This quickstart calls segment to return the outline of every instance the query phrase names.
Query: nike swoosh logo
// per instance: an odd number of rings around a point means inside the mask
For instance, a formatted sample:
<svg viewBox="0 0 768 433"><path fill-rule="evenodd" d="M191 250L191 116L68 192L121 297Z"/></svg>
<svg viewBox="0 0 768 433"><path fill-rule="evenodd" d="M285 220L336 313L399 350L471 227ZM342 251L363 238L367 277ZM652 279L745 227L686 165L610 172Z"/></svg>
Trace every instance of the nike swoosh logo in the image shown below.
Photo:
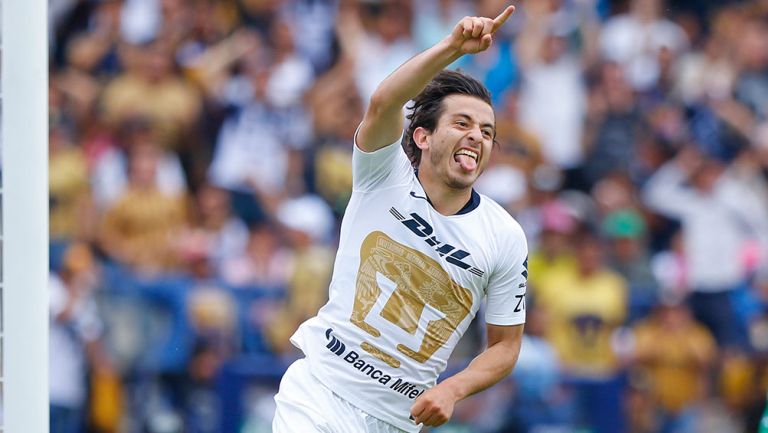
<svg viewBox="0 0 768 433"><path fill-rule="evenodd" d="M421 196L416 195L416 193L412 191L411 190L410 194L412 197L425 200L425 201L429 201L427 197Z"/></svg>

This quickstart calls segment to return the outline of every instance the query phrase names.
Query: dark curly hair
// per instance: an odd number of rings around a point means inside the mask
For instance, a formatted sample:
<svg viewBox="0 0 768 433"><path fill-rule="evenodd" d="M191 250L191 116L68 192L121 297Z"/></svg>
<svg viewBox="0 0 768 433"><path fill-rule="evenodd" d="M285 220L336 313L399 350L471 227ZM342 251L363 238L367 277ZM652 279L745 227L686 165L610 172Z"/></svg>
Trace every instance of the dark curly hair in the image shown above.
<svg viewBox="0 0 768 433"><path fill-rule="evenodd" d="M447 70L443 70L430 81L420 94L413 99L411 106L407 107L411 112L406 117L409 121L402 143L405 152L414 167L418 167L422 152L415 143L413 136L415 129L422 127L431 132L435 130L438 121L443 112L443 100L448 96L456 94L476 97L491 105L491 95L484 85L472 77L461 72Z"/></svg>

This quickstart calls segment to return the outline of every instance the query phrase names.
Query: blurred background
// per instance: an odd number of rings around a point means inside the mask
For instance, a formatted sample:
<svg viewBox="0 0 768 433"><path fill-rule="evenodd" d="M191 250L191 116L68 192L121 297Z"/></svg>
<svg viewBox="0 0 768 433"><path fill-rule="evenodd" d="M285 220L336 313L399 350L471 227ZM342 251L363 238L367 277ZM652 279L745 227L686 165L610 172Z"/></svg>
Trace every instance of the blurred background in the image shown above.
<svg viewBox="0 0 768 433"><path fill-rule="evenodd" d="M350 195L352 138L373 89L399 64L443 38L463 15L497 16L506 2L494 0L50 0L50 387L52 432L241 433L269 432L277 385L286 366L300 355L288 342L289 334L325 302L341 218ZM476 188L505 206L525 229L531 250L526 335L518 365L508 380L458 405L450 423L432 432L530 433L734 433L758 431L768 380L768 0L524 0L488 51L452 64L482 81L493 92L500 145ZM484 321L479 317L455 351L448 372L456 372L484 347Z"/></svg>

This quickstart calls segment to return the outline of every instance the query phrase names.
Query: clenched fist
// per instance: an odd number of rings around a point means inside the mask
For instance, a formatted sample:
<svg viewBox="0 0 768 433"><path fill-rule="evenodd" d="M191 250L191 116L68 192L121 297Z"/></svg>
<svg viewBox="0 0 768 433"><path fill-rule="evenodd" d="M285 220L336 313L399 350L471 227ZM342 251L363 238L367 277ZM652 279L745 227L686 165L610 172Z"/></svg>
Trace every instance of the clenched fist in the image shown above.
<svg viewBox="0 0 768 433"><path fill-rule="evenodd" d="M450 418L453 412L455 404L457 400L447 388L438 385L428 390L416 399L411 409L411 417L417 425L422 423L426 426L438 426L447 422Z"/></svg>

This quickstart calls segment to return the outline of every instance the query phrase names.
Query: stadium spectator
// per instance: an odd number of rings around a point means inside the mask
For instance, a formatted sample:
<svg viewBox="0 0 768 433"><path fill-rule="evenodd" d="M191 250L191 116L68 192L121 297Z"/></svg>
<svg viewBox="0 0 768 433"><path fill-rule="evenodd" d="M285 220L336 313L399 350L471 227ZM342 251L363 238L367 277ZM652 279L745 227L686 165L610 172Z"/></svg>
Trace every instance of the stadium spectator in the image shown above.
<svg viewBox="0 0 768 433"><path fill-rule="evenodd" d="M589 132L585 136L588 152L588 157L583 166L582 182L588 189L606 176L616 173L632 173L639 154L639 140L641 131L645 128L644 119L640 112L636 96L619 65L612 63L605 63L599 67L597 80L591 91L587 123Z"/></svg>
<svg viewBox="0 0 768 433"><path fill-rule="evenodd" d="M509 411L506 415L502 431L526 432L533 431L558 431L566 429L573 421L574 412L572 402L563 386L563 374L560 359L555 348L545 337L546 325L539 307L534 303L527 303L528 318L519 361L513 374L515 390L509 405Z"/></svg>
<svg viewBox="0 0 768 433"><path fill-rule="evenodd" d="M310 61L316 74L327 71L333 64L335 59L334 46L335 33L334 29L337 16L338 0L303 0L291 2L284 2L282 9L282 18L293 24L294 28L299 29L302 36L295 41L299 52Z"/></svg>
<svg viewBox="0 0 768 433"><path fill-rule="evenodd" d="M121 264L128 265L140 273L154 273L179 269L180 262L178 254L177 238L187 226L188 220L185 198L181 195L168 195L159 190L157 183L157 171L160 149L149 143L141 143L132 148L129 163L129 183L126 189L111 207L105 211L99 235L100 244L109 257Z"/></svg>
<svg viewBox="0 0 768 433"><path fill-rule="evenodd" d="M300 109L304 94L314 80L314 73L311 63L299 53L296 50L294 39L294 31L287 21L277 21L271 27L270 40L272 47L273 67L266 90L266 99L274 108L291 109Z"/></svg>
<svg viewBox="0 0 768 433"><path fill-rule="evenodd" d="M572 246L572 241L574 233L577 229L578 222L570 212L566 204L561 200L552 200L541 205L539 209L539 216L541 220L541 230L539 234L537 247L531 254L529 258L530 282L534 296L537 296L538 291L545 279L554 274L568 273L576 268L576 258Z"/></svg>
<svg viewBox="0 0 768 433"><path fill-rule="evenodd" d="M62 125L53 125L49 132L49 213L50 235L52 241L85 240L92 240L95 215L92 205L87 166L86 160L81 148L70 142L71 133Z"/></svg>
<svg viewBox="0 0 768 433"><path fill-rule="evenodd" d="M624 209L615 211L607 215L603 221L603 230L607 238L608 246L607 263L610 268L622 276L627 283L629 290L629 320L646 316L658 298L657 283L652 271L650 259L644 238L646 229L643 217L637 212L631 209Z"/></svg>
<svg viewBox="0 0 768 433"><path fill-rule="evenodd" d="M584 156L584 150L581 138L583 133L583 121L586 111L586 88L583 74L586 60L581 52L576 51L568 45L567 30L553 21L553 11L547 10L546 2L537 2L537 8L527 8L529 13L517 39L517 55L522 69L519 108L520 121L522 125L538 136L542 145L541 150L545 161L562 169L573 169L581 163ZM552 128L555 123L558 127Z"/></svg>
<svg viewBox="0 0 768 433"><path fill-rule="evenodd" d="M352 63L348 59L339 61L330 71L318 78L311 90L307 95L307 103L313 120L312 125L315 138L310 145L313 155L307 159L314 161L310 172L314 172L314 176L309 182L309 188L313 190L329 203L337 215L342 215L351 194L352 180L351 159L354 133L362 118L363 104L355 88Z"/></svg>
<svg viewBox="0 0 768 433"><path fill-rule="evenodd" d="M290 350L296 350L290 343L289 338L299 324L316 314L327 298L327 291L334 263L334 252L327 244L328 237L335 226L330 208L318 196L305 196L286 201L277 212L278 221L286 229L289 241L294 250L294 254L284 301L270 322L265 324L267 337L272 348L278 353L284 353Z"/></svg>
<svg viewBox="0 0 768 433"><path fill-rule="evenodd" d="M248 229L244 222L233 214L229 195L224 191L209 184L204 184L199 187L195 195L194 210L192 217L193 222L188 232L183 235L183 243L187 246L182 248L182 254L187 255L189 259L198 258L205 261L211 268L212 274L217 274L223 264L228 260L237 256L245 251L248 240Z"/></svg>
<svg viewBox="0 0 768 433"><path fill-rule="evenodd" d="M734 84L734 92L737 100L745 104L756 117L761 120L768 118L768 80L765 75L768 68L768 44L766 40L768 36L768 27L761 19L746 18L743 26L738 48L741 62L741 70Z"/></svg>
<svg viewBox="0 0 768 433"><path fill-rule="evenodd" d="M736 77L736 67L729 57L728 42L723 35L716 32L706 38L701 51L692 51L683 53L676 67L676 84L672 94L684 103L689 105L707 98L720 99L728 97ZM722 20L725 14L721 12L714 17L715 26Z"/></svg>
<svg viewBox="0 0 768 433"><path fill-rule="evenodd" d="M253 91L253 97L227 117L218 135L215 151L208 173L213 184L233 193L233 204L236 213L250 223L262 220L273 214L286 193L303 193L302 176L296 171L303 168L301 148L306 144L303 139L292 141L296 131L306 127L300 123L291 126L276 108L269 103L267 92L272 71L260 61L248 64L248 75ZM291 128L295 128L293 134L287 134Z"/></svg>
<svg viewBox="0 0 768 433"><path fill-rule="evenodd" d="M701 431L703 426L699 424L703 402L710 397L712 390L711 378L716 360L716 343L711 333L702 325L694 320L690 310L678 295L668 294L648 317L633 327L636 343L633 358L634 367L644 383L652 397L654 430L664 433L668 432L691 433Z"/></svg>
<svg viewBox="0 0 768 433"><path fill-rule="evenodd" d="M337 30L344 55L351 59L354 65L355 82L362 101L368 101L379 83L393 70L417 53L415 44L410 33L411 7L396 0L386 0L379 3L366 4L360 1L359 6L353 6L354 2L348 2L340 11Z"/></svg>
<svg viewBox="0 0 768 433"><path fill-rule="evenodd" d="M557 351L565 377L573 391L578 414L576 424L581 428L587 428L600 433L624 431L624 413L621 405L622 395L622 361L613 344L613 335L626 319L628 291L624 278L608 269L604 263L603 248L598 238L588 232L580 232L575 242L576 266L550 270L542 278L535 291L536 299L546 322L546 337Z"/></svg>
<svg viewBox="0 0 768 433"><path fill-rule="evenodd" d="M197 89L182 77L174 73L173 47L163 40L156 40L146 46L124 46L124 62L127 66L126 71L107 83L101 97L101 108L107 123L115 127L131 117L145 117L153 123L157 142L167 149L179 149L184 139L189 136L201 112L201 97Z"/></svg>
<svg viewBox="0 0 768 433"><path fill-rule="evenodd" d="M93 291L99 283L98 265L89 247L83 243L73 243L65 249L60 272L52 273L49 279L50 299L50 361L49 365L50 383L50 417L51 433L78 433L83 431L90 414L90 407L86 405L89 397L89 376L95 377L97 373L105 373L112 369L108 356L101 343L101 338L104 331ZM103 404L120 404L115 401L109 402Z"/></svg>
<svg viewBox="0 0 768 433"><path fill-rule="evenodd" d="M241 252L223 261L221 269L221 274L225 282L235 287L256 288L263 290L285 290L293 267L293 249L286 248L280 232L274 224L262 223L253 226L250 230L247 247Z"/></svg>
<svg viewBox="0 0 768 433"><path fill-rule="evenodd" d="M689 43L687 36L678 24L662 16L665 0L631 0L629 13L614 16L606 21L600 36L601 51L606 60L616 62L622 66L633 88L640 90L646 90L657 84L661 75L660 66L660 56L665 49L674 53L679 52L687 48Z"/></svg>
<svg viewBox="0 0 768 433"><path fill-rule="evenodd" d="M731 295L744 284L746 277L742 253L746 241L750 239L762 224L749 209L750 203L743 201L745 194L740 185L724 174L723 162L703 156L693 148L687 148L673 161L666 164L647 182L645 193L645 201L653 210L681 221L683 249L687 266L689 287L692 293L690 300L694 316L709 328L721 346L748 349L746 330L738 315Z"/></svg>
<svg viewBox="0 0 768 433"><path fill-rule="evenodd" d="M91 187L93 191L95 205L101 210L108 208L124 193L129 181L129 159L134 147L155 147L154 127L149 119L140 117L134 117L126 120L118 126L114 137L105 137L102 143L97 144L100 148L95 150L91 164ZM170 195L185 194L187 187L186 178L177 153L163 149L158 149L158 158L155 176L158 188L164 193Z"/></svg>

